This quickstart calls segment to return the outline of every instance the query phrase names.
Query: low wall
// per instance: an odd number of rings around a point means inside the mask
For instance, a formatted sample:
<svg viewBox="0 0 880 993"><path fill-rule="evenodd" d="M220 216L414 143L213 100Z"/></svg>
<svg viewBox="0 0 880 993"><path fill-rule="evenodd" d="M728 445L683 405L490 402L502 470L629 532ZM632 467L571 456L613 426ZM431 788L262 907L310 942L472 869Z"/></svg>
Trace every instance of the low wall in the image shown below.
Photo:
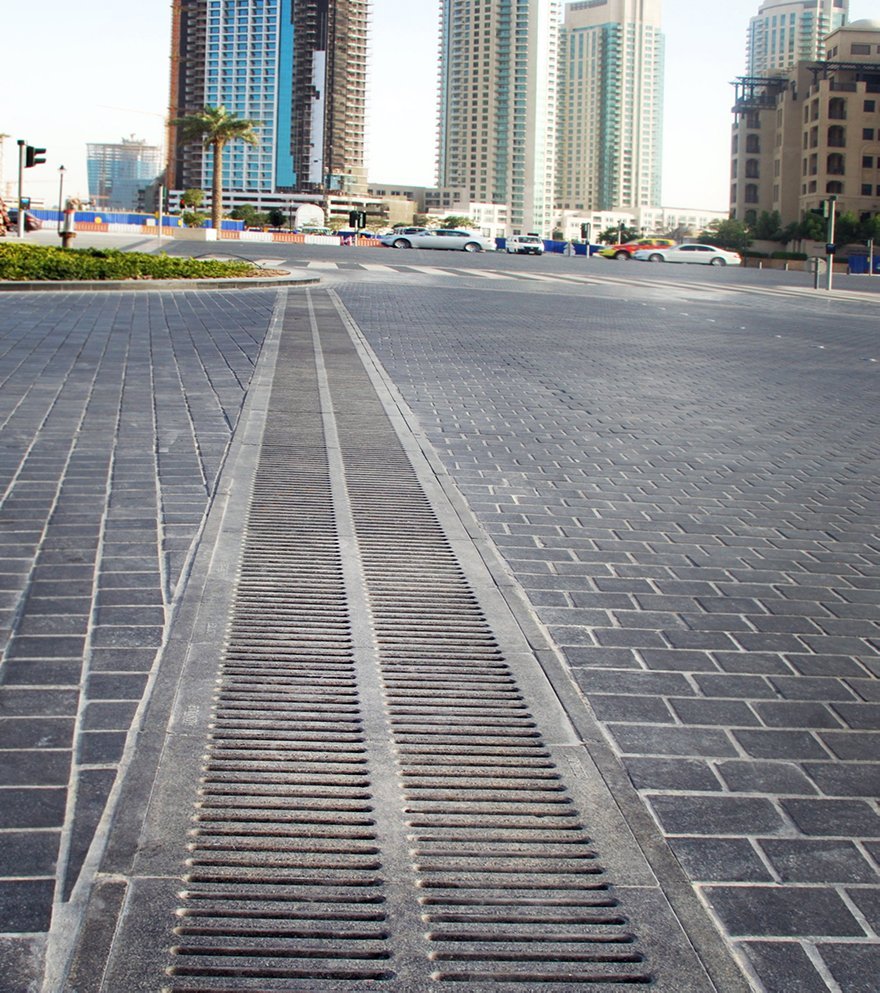
<svg viewBox="0 0 880 993"><path fill-rule="evenodd" d="M791 260L743 257L743 263L744 267L763 269L772 269L788 271L812 272L814 259L800 260ZM835 261L833 271L843 273L848 272L848 263L844 261ZM826 261L824 257L819 257L822 272L826 271Z"/></svg>
<svg viewBox="0 0 880 993"><path fill-rule="evenodd" d="M217 233L215 229L211 228L173 228L169 229L163 229L163 234L168 230L171 237L177 240L203 242L209 242L217 241ZM148 233L153 232L157 229L150 227L143 228Z"/></svg>
<svg viewBox="0 0 880 993"><path fill-rule="evenodd" d="M240 241L256 243L285 243L338 246L353 244L355 240L350 236L301 234L290 232L241 231L221 229L219 241ZM89 232L140 234L155 237L159 235L158 227L154 224L141 225L122 223L98 223L90 221L75 220L75 231ZM218 240L216 229L209 228L194 228L162 226L161 236L186 241L208 242ZM376 238L357 237L358 247L379 247L382 243Z"/></svg>

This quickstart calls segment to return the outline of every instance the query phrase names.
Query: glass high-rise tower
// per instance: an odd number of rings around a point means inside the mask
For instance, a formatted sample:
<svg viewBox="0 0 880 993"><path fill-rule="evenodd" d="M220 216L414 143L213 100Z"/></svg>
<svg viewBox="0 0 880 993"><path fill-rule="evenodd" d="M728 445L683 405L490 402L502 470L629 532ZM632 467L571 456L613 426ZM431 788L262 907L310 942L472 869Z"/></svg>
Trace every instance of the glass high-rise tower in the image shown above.
<svg viewBox="0 0 880 993"><path fill-rule="evenodd" d="M661 0L583 0L567 5L560 48L559 170L557 184L560 207L565 210L586 211L630 209L660 205L664 53L664 38L661 31Z"/></svg>
<svg viewBox="0 0 880 993"><path fill-rule="evenodd" d="M364 143L368 0L173 0L171 95L169 121L211 106L223 106L240 117L258 121L256 146L233 141L224 153L224 190L260 193L285 192L365 192ZM195 144L179 145L174 126L169 126L169 183L178 189L211 187L211 154Z"/></svg>
<svg viewBox="0 0 880 993"><path fill-rule="evenodd" d="M162 172L162 153L159 147L150 145L133 135L116 143L87 143L87 163L89 199L102 210L110 209L136 211L143 208L143 192Z"/></svg>
<svg viewBox="0 0 880 993"><path fill-rule="evenodd" d="M555 140L557 97L557 55L561 0L443 0L441 7L440 99L438 160L438 186L465 191L471 202L508 204L511 233L534 231L549 235L553 223L555 168Z"/></svg>
<svg viewBox="0 0 880 993"><path fill-rule="evenodd" d="M849 0L763 0L757 15L750 19L747 43L747 76L770 76L792 68L800 61L822 60L825 56L824 41L829 34L845 24L848 19Z"/></svg>

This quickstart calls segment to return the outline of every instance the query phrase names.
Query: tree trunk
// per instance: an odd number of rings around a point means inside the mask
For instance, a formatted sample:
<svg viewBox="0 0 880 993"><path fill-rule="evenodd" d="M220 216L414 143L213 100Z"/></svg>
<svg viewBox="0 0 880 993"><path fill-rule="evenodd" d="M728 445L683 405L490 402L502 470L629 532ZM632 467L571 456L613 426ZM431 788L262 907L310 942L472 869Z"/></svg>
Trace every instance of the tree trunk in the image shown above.
<svg viewBox="0 0 880 993"><path fill-rule="evenodd" d="M213 143L212 208L212 226L218 233L218 239L221 227L222 213L222 163L223 145L219 143Z"/></svg>

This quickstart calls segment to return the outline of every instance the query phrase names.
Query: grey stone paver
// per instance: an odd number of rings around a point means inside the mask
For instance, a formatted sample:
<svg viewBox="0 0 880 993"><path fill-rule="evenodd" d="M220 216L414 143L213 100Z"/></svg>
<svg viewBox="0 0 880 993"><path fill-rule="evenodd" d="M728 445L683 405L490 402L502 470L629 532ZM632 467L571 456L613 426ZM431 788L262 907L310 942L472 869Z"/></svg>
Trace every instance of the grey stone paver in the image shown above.
<svg viewBox="0 0 880 993"><path fill-rule="evenodd" d="M198 532L269 323L275 294L267 290L244 294L192 292L160 294L0 294L0 770L0 990L23 993L22 962L33 972L56 899L68 901L117 776L128 734L140 704L188 554Z"/></svg>
<svg viewBox="0 0 880 993"><path fill-rule="evenodd" d="M880 409L876 306L851 304L838 311L823 301L777 304L750 294L683 303L681 290L647 300L635 288L568 293L559 286L506 296L461 288L452 309L432 287L400 289L356 284L338 291L453 479L525 590L670 845L758 984L770 991L872 990L877 988L878 794L877 704L880 699Z"/></svg>
<svg viewBox="0 0 880 993"><path fill-rule="evenodd" d="M876 305L754 296L687 299L688 292L552 285L457 290L455 294L422 284L354 283L339 292L557 644L572 676L677 858L760 986L770 991L876 990L880 845L877 736L880 699L880 570ZM68 900L116 775L132 721L270 319L274 292L0 295L0 777L0 991L20 993L43 947L53 899Z"/></svg>

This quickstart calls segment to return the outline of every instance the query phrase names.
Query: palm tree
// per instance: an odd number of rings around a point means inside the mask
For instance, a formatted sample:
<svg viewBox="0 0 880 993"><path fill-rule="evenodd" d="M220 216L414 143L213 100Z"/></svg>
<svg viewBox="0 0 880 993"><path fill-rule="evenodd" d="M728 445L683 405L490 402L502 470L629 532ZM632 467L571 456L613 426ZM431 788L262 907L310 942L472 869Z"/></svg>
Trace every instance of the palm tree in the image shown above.
<svg viewBox="0 0 880 993"><path fill-rule="evenodd" d="M223 149L228 142L238 139L252 145L259 144L259 138L253 130L263 122L240 118L229 112L222 106L217 107L205 106L201 111L170 122L179 128L179 140L182 145L200 141L205 149L211 148L213 152L212 199L212 227L219 231L221 226L222 208L222 165Z"/></svg>

